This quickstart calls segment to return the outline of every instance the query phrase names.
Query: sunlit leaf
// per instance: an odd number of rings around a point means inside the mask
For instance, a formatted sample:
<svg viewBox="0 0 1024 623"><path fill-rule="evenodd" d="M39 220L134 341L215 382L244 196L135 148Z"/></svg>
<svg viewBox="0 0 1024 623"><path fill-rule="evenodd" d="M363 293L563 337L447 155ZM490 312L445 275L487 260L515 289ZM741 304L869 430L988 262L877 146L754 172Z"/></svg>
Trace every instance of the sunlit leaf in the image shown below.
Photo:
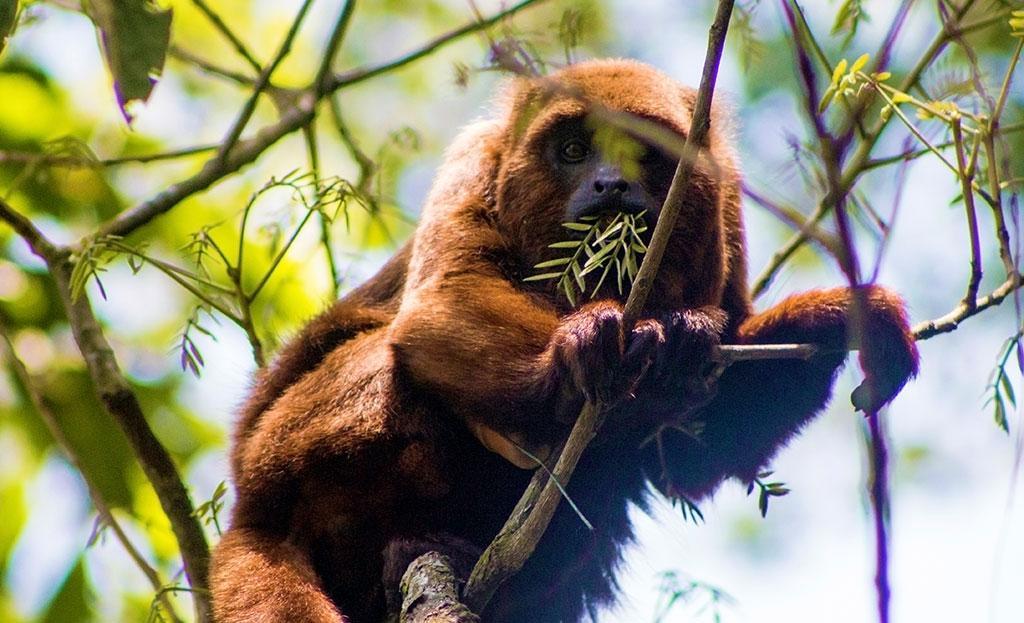
<svg viewBox="0 0 1024 623"><path fill-rule="evenodd" d="M89 15L97 26L107 66L113 78L116 97L125 119L130 123L134 117L129 109L133 102L145 102L149 97L156 81L162 72L169 42L172 13L170 9L160 10L149 0L91 0L85 5Z"/></svg>

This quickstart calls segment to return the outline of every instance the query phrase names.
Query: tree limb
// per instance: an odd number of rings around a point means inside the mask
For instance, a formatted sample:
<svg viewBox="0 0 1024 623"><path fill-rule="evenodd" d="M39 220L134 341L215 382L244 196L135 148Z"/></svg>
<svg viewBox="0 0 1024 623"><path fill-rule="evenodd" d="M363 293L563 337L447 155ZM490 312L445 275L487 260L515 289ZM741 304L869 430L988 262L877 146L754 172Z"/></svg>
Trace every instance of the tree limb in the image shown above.
<svg viewBox="0 0 1024 623"><path fill-rule="evenodd" d="M458 580L448 558L436 552L429 552L417 558L410 564L402 578L400 587L403 598L399 619L400 623L479 623L480 618L471 612L468 607L459 601Z"/></svg>

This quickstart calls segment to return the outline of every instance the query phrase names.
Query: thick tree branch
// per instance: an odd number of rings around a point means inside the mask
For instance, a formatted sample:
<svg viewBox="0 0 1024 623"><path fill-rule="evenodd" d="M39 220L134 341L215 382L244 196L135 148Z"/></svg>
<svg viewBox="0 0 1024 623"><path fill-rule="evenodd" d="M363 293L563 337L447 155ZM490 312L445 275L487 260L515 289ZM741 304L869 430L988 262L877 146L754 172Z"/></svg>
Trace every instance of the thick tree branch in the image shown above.
<svg viewBox="0 0 1024 623"><path fill-rule="evenodd" d="M61 251L26 217L12 208L7 202L0 198L0 220L5 222L19 235L24 239L35 254L45 260L58 257Z"/></svg>
<svg viewBox="0 0 1024 623"><path fill-rule="evenodd" d="M197 621L209 621L210 612L207 585L209 550L199 520L193 516L193 506L173 460L150 428L139 403L118 365L112 349L105 337L86 296L74 299L71 294L71 276L73 265L67 251L52 244L28 219L0 199L0 220L6 222L27 241L33 251L45 261L55 282L75 340L83 357L98 398L125 434L136 458L154 489L176 537L193 593Z"/></svg>
<svg viewBox="0 0 1024 623"><path fill-rule="evenodd" d="M479 623L480 618L471 612L468 607L459 601L459 583L448 558L436 552L429 552L414 560L407 569L402 578L400 587L403 598L399 619L400 623Z"/></svg>

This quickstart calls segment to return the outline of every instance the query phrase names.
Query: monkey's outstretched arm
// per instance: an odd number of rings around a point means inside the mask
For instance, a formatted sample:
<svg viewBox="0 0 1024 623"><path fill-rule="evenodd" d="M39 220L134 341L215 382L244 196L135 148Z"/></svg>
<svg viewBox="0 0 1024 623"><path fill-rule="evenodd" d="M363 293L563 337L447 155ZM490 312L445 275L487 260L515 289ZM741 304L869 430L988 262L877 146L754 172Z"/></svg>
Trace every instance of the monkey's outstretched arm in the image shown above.
<svg viewBox="0 0 1024 623"><path fill-rule="evenodd" d="M696 436L669 429L662 434L661 457L649 456L649 474L656 485L670 486L695 499L713 490L726 477L736 477L750 482L786 441L827 405L836 374L845 360L849 340L851 291L843 288L808 292L790 297L769 310L746 319L739 328L739 344L810 343L822 345L826 352L809 360L788 359L740 361L728 367L719 381L717 397L704 409L703 430ZM869 361L861 361L873 374L878 406L889 401L918 370L918 357L901 299L890 291L876 286L867 291L866 334L861 340L870 340Z"/></svg>

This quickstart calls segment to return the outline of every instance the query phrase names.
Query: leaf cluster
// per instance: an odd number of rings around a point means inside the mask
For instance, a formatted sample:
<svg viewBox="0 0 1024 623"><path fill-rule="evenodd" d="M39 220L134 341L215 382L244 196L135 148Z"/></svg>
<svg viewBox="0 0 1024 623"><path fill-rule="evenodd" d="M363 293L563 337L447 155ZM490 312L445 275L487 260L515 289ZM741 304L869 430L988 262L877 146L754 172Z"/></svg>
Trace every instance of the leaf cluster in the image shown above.
<svg viewBox="0 0 1024 623"><path fill-rule="evenodd" d="M768 510L769 497L781 497L786 495L791 491L781 482L764 482L764 480L770 477L774 471L763 471L757 475L753 481L749 483L747 490L748 497L753 492L755 487L759 488L758 506L761 516L765 517Z"/></svg>
<svg viewBox="0 0 1024 623"><path fill-rule="evenodd" d="M987 389L990 393L984 404L993 404L993 418L997 426L1008 434L1007 403L1015 409L1017 405L1013 384L1007 370L1012 355L1020 353L1022 334L1018 333L1006 340L1001 348L997 363L989 375Z"/></svg>
<svg viewBox="0 0 1024 623"><path fill-rule="evenodd" d="M580 221L561 223L564 228L581 237L553 243L548 248L568 251L569 255L537 263L534 268L543 272L527 277L523 281L538 281L555 280L558 288L575 308L578 304L580 297L586 295L592 298L598 293L614 269L617 292L621 295L631 287L639 268L639 264L648 248L643 235L648 229L643 212L636 214L619 212L612 215L580 217ZM588 283L588 276L601 273L591 288Z"/></svg>

